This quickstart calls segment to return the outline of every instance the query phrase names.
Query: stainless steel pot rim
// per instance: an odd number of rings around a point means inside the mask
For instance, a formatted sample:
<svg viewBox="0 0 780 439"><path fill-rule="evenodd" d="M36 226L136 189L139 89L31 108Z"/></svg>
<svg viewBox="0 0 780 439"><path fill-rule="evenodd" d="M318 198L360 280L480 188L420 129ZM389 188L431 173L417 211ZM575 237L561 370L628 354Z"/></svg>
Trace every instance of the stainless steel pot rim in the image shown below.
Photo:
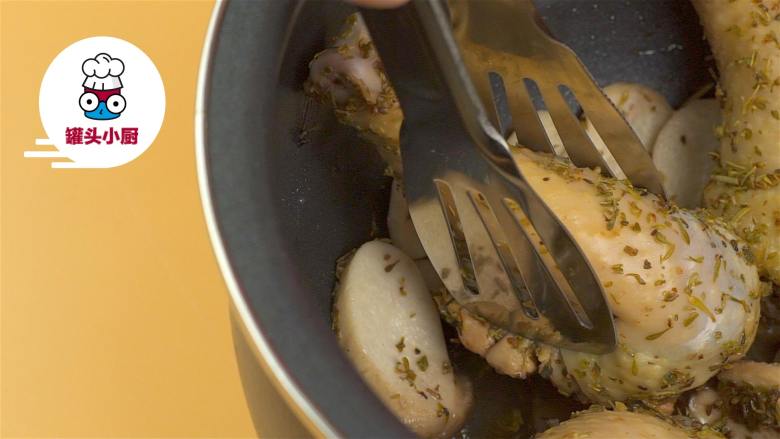
<svg viewBox="0 0 780 439"><path fill-rule="evenodd" d="M250 337L265 371L270 374L271 380L300 419L313 431L322 437L340 437L337 431L298 386L283 364L273 351L267 338L260 330L236 278L227 256L226 252L217 224L210 191L208 168L206 157L206 135L207 131L206 108L209 81L211 76L211 63L216 44L217 34L229 0L216 0L210 19L203 47L198 74L194 123L195 131L195 146L196 166L200 198L210 240L216 259L243 328Z"/></svg>

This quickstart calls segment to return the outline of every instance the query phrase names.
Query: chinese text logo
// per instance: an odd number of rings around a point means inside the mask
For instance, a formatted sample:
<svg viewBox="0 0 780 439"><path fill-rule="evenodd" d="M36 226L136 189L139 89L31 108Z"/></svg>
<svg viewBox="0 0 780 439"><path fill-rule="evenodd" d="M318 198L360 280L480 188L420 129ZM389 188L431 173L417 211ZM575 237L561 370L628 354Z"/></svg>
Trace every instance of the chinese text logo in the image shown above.
<svg viewBox="0 0 780 439"><path fill-rule="evenodd" d="M55 158L51 165L55 168L109 168L119 166L134 160L150 147L161 128L166 106L164 85L155 64L143 51L131 43L114 37L101 36L84 39L70 45L57 55L48 68L43 78L39 94L39 112L47 138L36 140L36 149L24 152L26 157Z"/></svg>

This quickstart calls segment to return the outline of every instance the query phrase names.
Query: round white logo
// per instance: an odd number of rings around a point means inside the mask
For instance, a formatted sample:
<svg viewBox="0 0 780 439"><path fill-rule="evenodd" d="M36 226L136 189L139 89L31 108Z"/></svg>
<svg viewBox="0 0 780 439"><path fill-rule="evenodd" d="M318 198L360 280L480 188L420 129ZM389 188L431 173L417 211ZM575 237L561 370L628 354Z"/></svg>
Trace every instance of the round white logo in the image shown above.
<svg viewBox="0 0 780 439"><path fill-rule="evenodd" d="M114 37L100 36L81 40L68 46L52 61L43 78L39 95L39 113L48 139L36 143L55 146L58 151L29 151L24 155L32 157L62 157L70 160L52 162L52 168L107 168L119 166L137 158L152 144L160 129L165 113L165 91L159 72L149 57L135 45Z"/></svg>

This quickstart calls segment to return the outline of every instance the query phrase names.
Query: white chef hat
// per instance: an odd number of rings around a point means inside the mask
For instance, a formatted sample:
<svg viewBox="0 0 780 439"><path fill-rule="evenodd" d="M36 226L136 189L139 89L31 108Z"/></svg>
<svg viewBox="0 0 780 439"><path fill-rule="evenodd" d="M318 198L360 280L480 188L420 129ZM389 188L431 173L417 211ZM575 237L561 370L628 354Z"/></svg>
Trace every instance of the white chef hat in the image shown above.
<svg viewBox="0 0 780 439"><path fill-rule="evenodd" d="M120 59L112 57L105 53L101 53L92 58L86 59L82 65L82 70L86 77L83 86L89 88L99 90L109 90L123 87L120 77L124 70L124 64Z"/></svg>

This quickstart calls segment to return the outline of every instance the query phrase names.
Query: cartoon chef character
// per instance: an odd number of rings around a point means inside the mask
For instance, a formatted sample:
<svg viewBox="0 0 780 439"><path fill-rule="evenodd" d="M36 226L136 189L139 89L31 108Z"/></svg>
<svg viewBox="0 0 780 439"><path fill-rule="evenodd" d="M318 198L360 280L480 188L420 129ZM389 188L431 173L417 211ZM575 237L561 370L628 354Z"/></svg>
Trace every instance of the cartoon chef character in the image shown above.
<svg viewBox="0 0 780 439"><path fill-rule="evenodd" d="M82 65L82 70L86 77L83 83L84 92L79 99L79 104L87 118L95 120L109 120L118 118L126 106L125 98L121 95L122 83L120 77L124 70L124 65L122 61L105 53L101 53L84 61Z"/></svg>

